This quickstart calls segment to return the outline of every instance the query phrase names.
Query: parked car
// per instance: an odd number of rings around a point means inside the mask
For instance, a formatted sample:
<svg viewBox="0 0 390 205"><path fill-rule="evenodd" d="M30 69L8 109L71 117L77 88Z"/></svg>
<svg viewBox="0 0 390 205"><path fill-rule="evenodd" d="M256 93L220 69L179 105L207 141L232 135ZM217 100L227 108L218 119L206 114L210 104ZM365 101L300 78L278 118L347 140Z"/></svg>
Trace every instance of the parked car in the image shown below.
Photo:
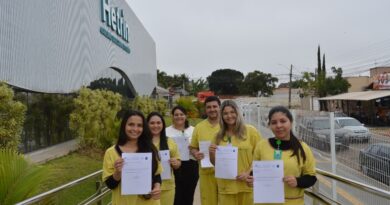
<svg viewBox="0 0 390 205"><path fill-rule="evenodd" d="M359 162L361 170L364 174L377 180L388 185L390 184L390 143L377 143L375 144L371 144L364 149L360 151L359 156Z"/></svg>
<svg viewBox="0 0 390 205"><path fill-rule="evenodd" d="M321 149L326 150L330 150L330 131L331 133L330 124L330 119L327 117L305 117L302 122L299 126L298 130L301 136L303 141L304 141L311 146ZM341 150L348 149L350 140L349 139L349 135L350 131L342 128L335 122L335 140L336 150Z"/></svg>
<svg viewBox="0 0 390 205"><path fill-rule="evenodd" d="M371 138L371 134L368 128L367 128L361 123L356 119L351 117L335 117L336 122L343 128L351 131L349 136L351 141L368 142L369 142L370 138Z"/></svg>

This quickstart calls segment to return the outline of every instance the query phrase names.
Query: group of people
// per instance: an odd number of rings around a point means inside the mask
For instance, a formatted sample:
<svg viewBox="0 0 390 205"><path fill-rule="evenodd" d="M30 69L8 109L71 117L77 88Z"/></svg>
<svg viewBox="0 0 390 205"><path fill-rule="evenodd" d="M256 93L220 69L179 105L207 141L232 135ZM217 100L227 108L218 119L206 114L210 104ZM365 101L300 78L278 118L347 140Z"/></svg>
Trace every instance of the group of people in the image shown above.
<svg viewBox="0 0 390 205"><path fill-rule="evenodd" d="M231 100L227 100L221 103L218 97L210 96L204 101L207 118L193 127L189 125L186 114L186 110L181 106L177 106L172 109L172 125L167 127L161 114L152 111L145 119L143 114L137 111L129 111L124 114L121 124L118 140L115 145L106 150L103 165L103 180L112 191L112 204L179 205L192 205L196 186L199 178L200 184L201 205L248 205L253 204L253 187L252 162L266 160L282 160L284 164L284 176L285 204L304 204L303 196L305 188L312 186L316 182L315 171L315 160L309 147L295 136L292 131L293 118L289 110L281 105L271 109L268 116L269 126L274 135L267 139L262 137L260 133L255 127L245 124L237 104ZM146 195L121 195L121 173L124 162L120 155L124 153L142 153L147 152L152 153L152 177L151 192ZM202 167L200 162L205 156L209 156L211 163L215 164L217 146L233 146L238 148L237 161L237 173L236 180L215 178L215 171L213 167ZM159 150L169 150L170 156L169 162L172 169L171 178L162 180L160 175L162 171L159 155ZM183 137L189 142L188 149L180 149L173 139ZM201 152L200 145L203 140L211 142L207 153ZM181 157L189 153L183 153L188 151L191 156L185 159Z"/></svg>

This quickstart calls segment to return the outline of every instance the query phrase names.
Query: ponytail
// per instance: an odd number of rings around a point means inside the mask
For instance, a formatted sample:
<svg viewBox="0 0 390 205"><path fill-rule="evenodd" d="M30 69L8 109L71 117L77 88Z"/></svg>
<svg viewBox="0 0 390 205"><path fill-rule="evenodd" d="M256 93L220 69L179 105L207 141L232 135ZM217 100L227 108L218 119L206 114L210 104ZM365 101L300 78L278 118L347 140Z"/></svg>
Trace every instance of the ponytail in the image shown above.
<svg viewBox="0 0 390 205"><path fill-rule="evenodd" d="M303 164L306 160L306 155L302 146L300 142L295 136L291 130L290 133L290 145L293 152L291 156L291 157L296 156L298 161L298 164L300 164L300 156L302 156L303 160Z"/></svg>

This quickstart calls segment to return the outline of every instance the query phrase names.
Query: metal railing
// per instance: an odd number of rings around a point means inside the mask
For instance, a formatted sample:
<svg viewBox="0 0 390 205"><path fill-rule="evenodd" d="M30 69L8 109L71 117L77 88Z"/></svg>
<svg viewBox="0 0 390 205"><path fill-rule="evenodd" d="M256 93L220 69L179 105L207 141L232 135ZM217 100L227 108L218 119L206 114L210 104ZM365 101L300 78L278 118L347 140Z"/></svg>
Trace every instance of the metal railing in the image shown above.
<svg viewBox="0 0 390 205"><path fill-rule="evenodd" d="M390 192L359 182L337 175L331 173L317 168L316 171L317 175L321 175L356 188L365 192L367 192L388 200L390 200ZM101 174L102 170L93 173L53 189L18 203L16 205L27 205L39 202L61 191L66 190L83 182L87 180L95 177ZM314 200L318 200L323 204L340 204L340 202L329 197L324 194L318 189L314 188L308 189L304 191L306 195ZM96 193L92 195L82 202L80 204L88 205L97 203L100 201L112 191L104 186L99 186Z"/></svg>
<svg viewBox="0 0 390 205"><path fill-rule="evenodd" d="M383 198L390 200L390 192L376 187L372 186L353 180L334 174L330 172L325 171L317 168L316 171L316 173L324 176L338 181L344 183L348 185L370 193Z"/></svg>
<svg viewBox="0 0 390 205"><path fill-rule="evenodd" d="M102 170L100 170L80 178L63 185L40 194L25 200L16 204L17 205L26 205L31 204L42 201L43 200L61 191L63 191L75 186L83 182L100 175L102 174Z"/></svg>

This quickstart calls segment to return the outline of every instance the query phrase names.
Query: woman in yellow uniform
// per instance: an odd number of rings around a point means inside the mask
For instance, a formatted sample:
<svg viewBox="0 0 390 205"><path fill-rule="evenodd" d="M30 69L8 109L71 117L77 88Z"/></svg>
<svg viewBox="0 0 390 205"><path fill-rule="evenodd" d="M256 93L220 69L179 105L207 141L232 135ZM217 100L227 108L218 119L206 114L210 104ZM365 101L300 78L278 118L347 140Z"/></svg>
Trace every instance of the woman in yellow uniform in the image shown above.
<svg viewBox="0 0 390 205"><path fill-rule="evenodd" d="M126 111L123 116L120 128L119 135L116 145L113 146L107 149L104 156L103 167L103 174L102 178L108 188L112 189L112 205L160 205L160 194L161 176L160 178L161 166L158 160L158 152L153 144L152 145L151 135L145 120L143 114L137 111ZM146 195L121 195L121 173L123 165L122 153L152 153L152 191Z"/></svg>
<svg viewBox="0 0 390 205"><path fill-rule="evenodd" d="M311 151L307 144L297 139L294 135L291 129L293 120L292 116L289 110L282 106L278 106L271 109L268 116L269 121L269 125L275 137L267 139L261 140L256 147L255 152L254 160L283 160L284 164L284 177L285 205L304 205L304 189L312 186L316 182L315 169L315 160ZM249 176L247 180L248 183L251 187L253 184L253 177Z"/></svg>
<svg viewBox="0 0 390 205"><path fill-rule="evenodd" d="M158 150L169 150L170 160L169 159L170 164L173 169L178 169L181 164L178 148L176 144L173 139L167 137L165 131L166 125L162 115L157 112L151 112L147 117L147 122L150 130L153 137L152 140L154 144ZM175 179L173 174L173 170L171 170L171 179L162 179L161 192L161 196L160 200L162 205L174 205L175 189Z"/></svg>
<svg viewBox="0 0 390 205"><path fill-rule="evenodd" d="M235 102L231 100L227 100L222 103L221 107L220 130L214 139L214 143L210 147L210 158L213 163L215 162L215 154L217 146L231 146L238 147L238 157L237 159L238 175L235 180L221 179L217 178L218 194L218 200L219 204L228 205L248 205L253 204L253 199L252 188L247 186L246 180L250 173L252 165L254 151L256 144L260 141L261 137L258 131L253 126L244 124L243 118Z"/></svg>

